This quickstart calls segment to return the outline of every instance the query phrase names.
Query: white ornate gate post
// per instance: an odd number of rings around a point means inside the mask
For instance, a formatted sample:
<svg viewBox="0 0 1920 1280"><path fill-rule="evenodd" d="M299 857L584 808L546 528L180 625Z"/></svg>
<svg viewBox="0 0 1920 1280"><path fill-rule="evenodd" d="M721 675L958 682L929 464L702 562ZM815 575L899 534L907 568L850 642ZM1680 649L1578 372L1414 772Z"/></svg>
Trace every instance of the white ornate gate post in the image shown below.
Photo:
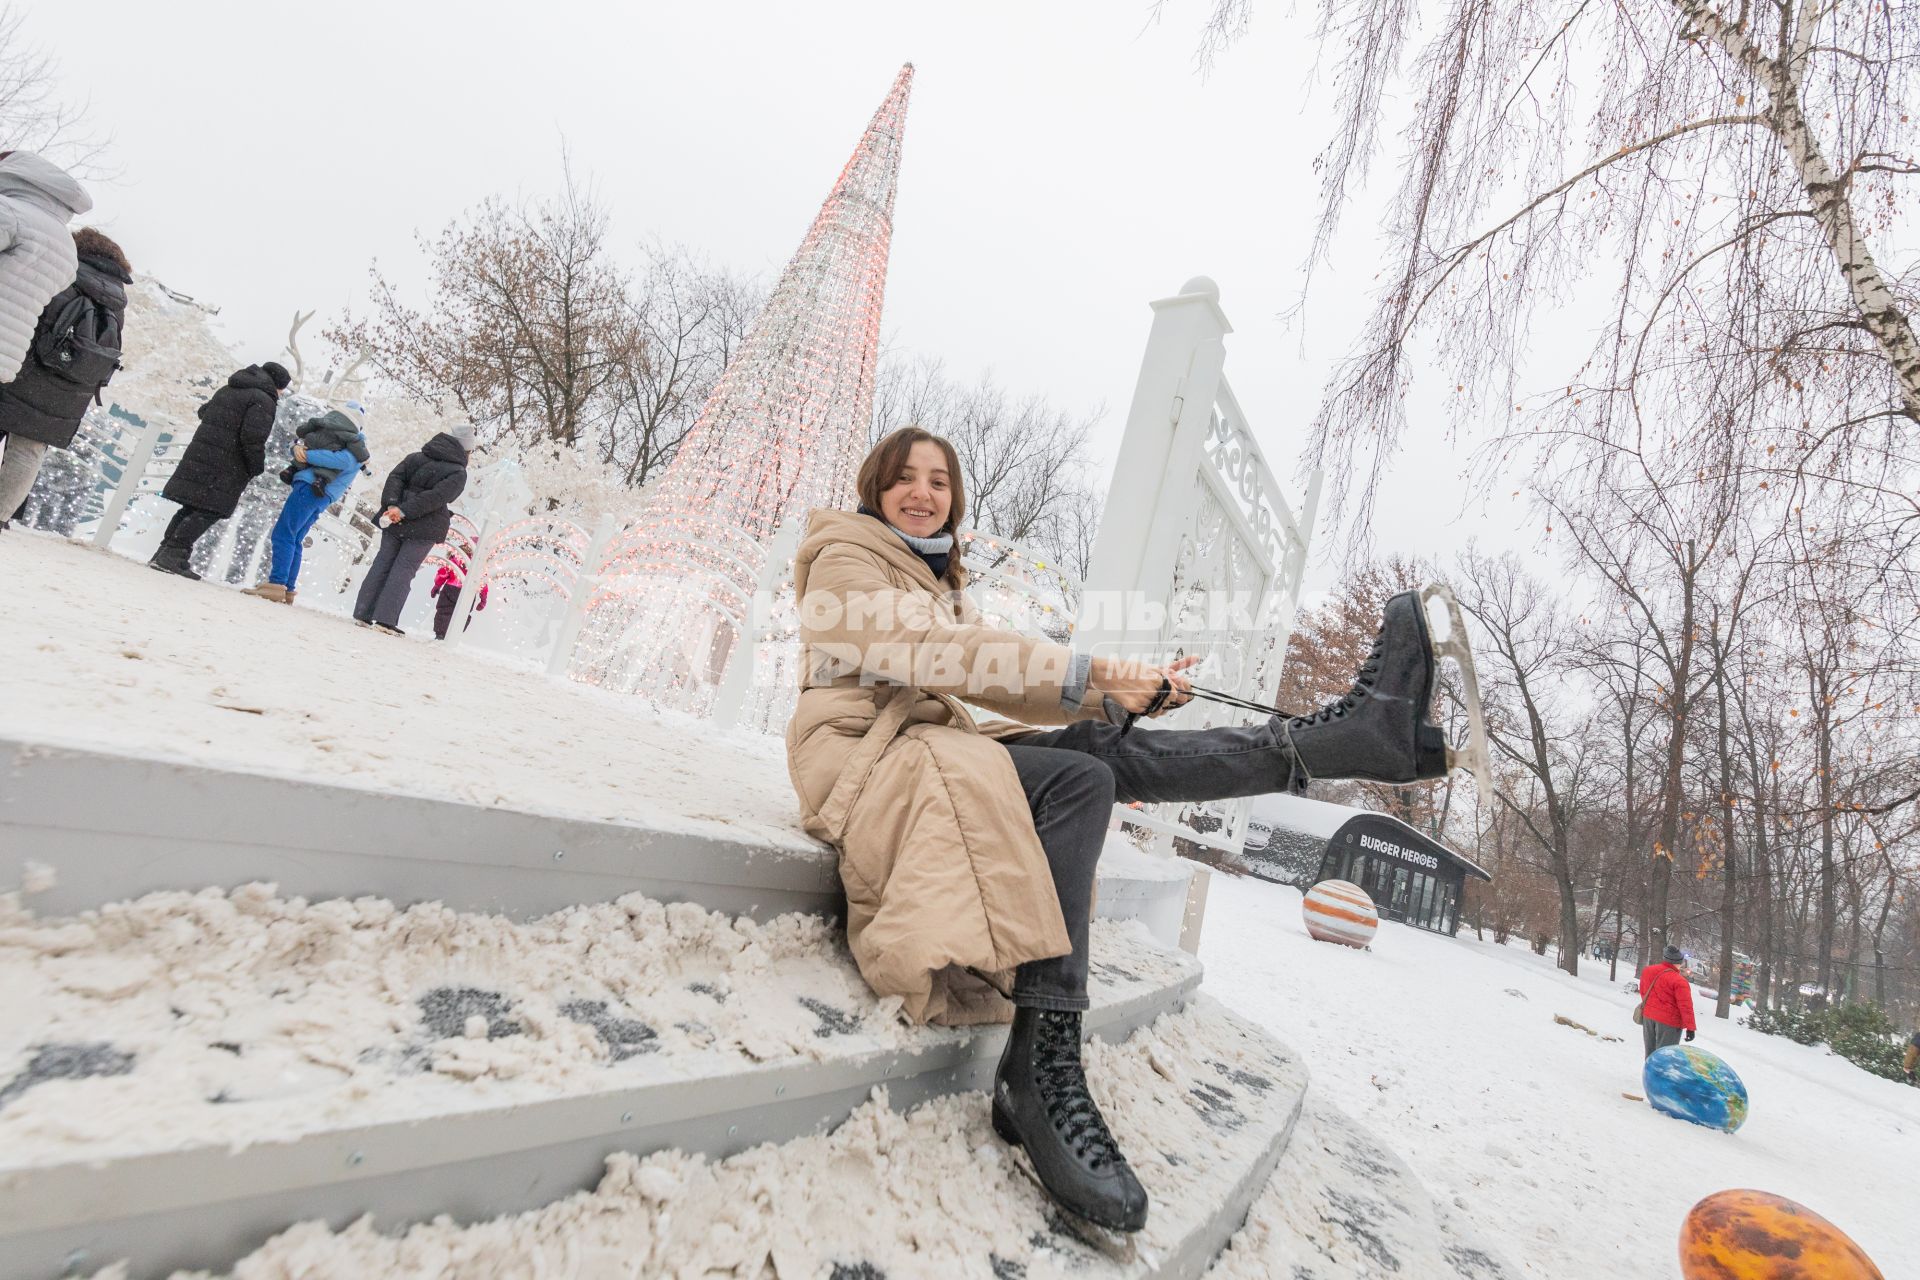
<svg viewBox="0 0 1920 1280"><path fill-rule="evenodd" d="M104 510L91 544L100 549L108 548L117 532L126 507L139 491L140 483L157 449L159 436L165 429L164 424L157 418L143 422L128 455L122 476Z"/></svg>
<svg viewBox="0 0 1920 1280"><path fill-rule="evenodd" d="M564 675L568 667L583 624L591 595L598 587L607 549L622 527L620 517L606 513L596 527L568 600L568 606L547 664L547 675L556 677Z"/></svg>
<svg viewBox="0 0 1920 1280"><path fill-rule="evenodd" d="M1218 287L1207 277L1195 277L1176 296L1151 302L1154 316L1105 509L1121 518L1102 519L1084 584L1075 635L1075 647L1079 652L1112 654L1149 647L1161 634L1167 619L1140 613L1169 607L1180 537L1192 504L1178 490L1192 487L1195 461L1200 458L1225 360L1224 336L1233 330L1220 306Z"/></svg>
<svg viewBox="0 0 1920 1280"><path fill-rule="evenodd" d="M769 610L797 551L806 516L791 516L781 524L769 544L754 596L748 602L728 665L716 692L712 706L712 720L721 727L734 727L737 723L758 666L762 609Z"/></svg>
<svg viewBox="0 0 1920 1280"><path fill-rule="evenodd" d="M464 574L449 627L448 641L449 647L458 646L462 641L480 583L484 580L492 541L502 516L523 506L533 497L517 462L508 458L482 471L485 485L482 512L467 570Z"/></svg>

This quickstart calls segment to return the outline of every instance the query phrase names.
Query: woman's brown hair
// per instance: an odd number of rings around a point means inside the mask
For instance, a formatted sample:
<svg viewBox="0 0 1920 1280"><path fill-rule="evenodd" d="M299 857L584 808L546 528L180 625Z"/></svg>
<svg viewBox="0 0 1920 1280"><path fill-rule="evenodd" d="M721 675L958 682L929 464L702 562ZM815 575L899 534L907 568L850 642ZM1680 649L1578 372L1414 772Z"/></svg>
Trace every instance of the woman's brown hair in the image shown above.
<svg viewBox="0 0 1920 1280"><path fill-rule="evenodd" d="M100 258L112 263L128 276L132 276L132 269L124 253L118 244L98 229L91 227L83 227L72 233L77 254Z"/></svg>
<svg viewBox="0 0 1920 1280"><path fill-rule="evenodd" d="M948 440L916 426L908 426L893 431L876 444L860 466L855 487L861 503L876 515L882 511L881 495L895 483L906 466L913 446L927 441L940 448L945 457L951 503L944 529L956 538L966 510L965 492L956 450Z"/></svg>

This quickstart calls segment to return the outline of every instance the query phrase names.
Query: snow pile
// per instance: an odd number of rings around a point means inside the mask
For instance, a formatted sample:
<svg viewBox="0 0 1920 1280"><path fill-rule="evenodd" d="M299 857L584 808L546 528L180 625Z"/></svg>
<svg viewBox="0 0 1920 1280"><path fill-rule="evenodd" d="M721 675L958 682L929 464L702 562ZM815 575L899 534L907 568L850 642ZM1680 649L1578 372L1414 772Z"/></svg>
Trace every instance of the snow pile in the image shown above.
<svg viewBox="0 0 1920 1280"><path fill-rule="evenodd" d="M774 850L827 856L797 825L797 810L780 740L653 709L639 700L511 669L470 651L387 636L299 606L273 605L209 583L194 584L61 539L22 534L0 538L0 577L16 600L29 602L31 625L0 627L0 736L38 745L87 748L569 816L640 823L665 831L747 840Z"/></svg>
<svg viewBox="0 0 1920 1280"><path fill-rule="evenodd" d="M1920 1255L1920 1219L1913 1214L1913 1153L1920 1134L1920 1091L1872 1076L1829 1054L1712 1019L1710 1004L1702 1008L1699 1045L1724 1057L1746 1081L1752 1101L1751 1118L1732 1136L1663 1117L1625 1094L1641 1094L1642 1047L1630 1018L1634 997L1606 983L1606 965L1584 963L1576 979L1524 948L1477 942L1468 927L1457 940L1384 921L1369 953L1311 941L1300 924L1300 892L1248 878L1214 877L1201 946L1209 994L1300 1050L1314 1072L1314 1096L1349 1113L1391 1145L1441 1201L1460 1210L1492 1246L1538 1277L1604 1275L1613 1280L1672 1280L1675 1242L1686 1211L1703 1196L1731 1187L1756 1187L1801 1201L1848 1231L1891 1277ZM1601 1033L1591 1037L1556 1016ZM1346 1276L1326 1267L1310 1275Z"/></svg>
<svg viewBox="0 0 1920 1280"><path fill-rule="evenodd" d="M760 923L634 895L523 924L426 903L403 911L381 898L313 902L277 898L268 884L230 892L161 893L65 919L37 920L10 894L0 900L0 1169L200 1145L278 1141L321 1129L747 1069L751 1065L929 1045L961 1034L902 1023L897 999L877 1000L855 970L836 925L799 913ZM1170 983L1192 962L1153 946L1135 926L1102 922L1095 928L1095 962L1104 988Z"/></svg>
<svg viewBox="0 0 1920 1280"><path fill-rule="evenodd" d="M1142 849L1126 834L1120 831L1109 831L1100 856L1101 876L1143 882L1170 883L1186 883L1192 874L1192 864L1175 857L1152 853Z"/></svg>
<svg viewBox="0 0 1920 1280"><path fill-rule="evenodd" d="M281 357L263 352L241 360L216 329L215 314L202 304L173 295L151 277L138 276L127 290L128 304L123 335L122 367L102 396L150 421L162 420L175 430L190 431L197 425L197 408L238 368Z"/></svg>
<svg viewBox="0 0 1920 1280"><path fill-rule="evenodd" d="M389 1238L364 1219L338 1232L312 1222L288 1230L238 1264L234 1277L494 1277L509 1276L910 1277L1127 1275L1144 1269L1115 1267L1050 1206L989 1128L987 1096L974 1092L937 1099L902 1115L878 1091L833 1133L758 1147L718 1163L677 1152L613 1156L600 1186L534 1211L465 1227L443 1218ZM1273 1043L1214 1005L1164 1017L1121 1045L1088 1044L1091 1087L1153 1200L1148 1224L1137 1240L1143 1259L1162 1254L1213 1213L1234 1180L1290 1114L1305 1076Z"/></svg>

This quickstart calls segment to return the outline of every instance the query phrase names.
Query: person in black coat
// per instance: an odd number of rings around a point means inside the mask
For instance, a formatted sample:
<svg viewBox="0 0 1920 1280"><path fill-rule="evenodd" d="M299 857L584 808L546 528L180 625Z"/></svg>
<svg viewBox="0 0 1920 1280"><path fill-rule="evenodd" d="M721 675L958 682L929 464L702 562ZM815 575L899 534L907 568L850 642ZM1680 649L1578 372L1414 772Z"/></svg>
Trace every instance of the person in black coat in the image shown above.
<svg viewBox="0 0 1920 1280"><path fill-rule="evenodd" d="M161 496L180 504L149 564L155 569L198 580L189 563L196 541L218 522L232 515L247 484L265 470L267 444L276 419L279 399L286 394L292 378L284 367L272 361L239 370L197 410L200 422Z"/></svg>
<svg viewBox="0 0 1920 1280"><path fill-rule="evenodd" d="M48 448L69 448L88 407L118 368L127 299L124 287L133 280L126 256L114 241L94 228L83 228L72 235L78 262L75 280L44 306L19 372L0 388L0 439L4 439L4 453L0 455L0 529L4 527L33 487Z"/></svg>
<svg viewBox="0 0 1920 1280"><path fill-rule="evenodd" d="M436 433L421 450L406 456L387 477L382 493L382 545L358 592L354 612L355 621L401 635L397 624L415 575L433 547L446 539L450 528L449 504L463 492L467 478L467 461L474 442L474 428L467 423L449 432Z"/></svg>

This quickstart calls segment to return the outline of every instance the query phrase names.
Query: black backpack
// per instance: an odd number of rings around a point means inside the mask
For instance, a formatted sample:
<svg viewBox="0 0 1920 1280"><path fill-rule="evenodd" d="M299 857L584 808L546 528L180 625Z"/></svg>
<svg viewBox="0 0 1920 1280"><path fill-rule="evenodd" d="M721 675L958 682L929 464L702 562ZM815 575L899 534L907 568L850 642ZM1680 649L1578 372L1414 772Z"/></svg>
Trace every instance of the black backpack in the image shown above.
<svg viewBox="0 0 1920 1280"><path fill-rule="evenodd" d="M78 291L53 320L36 336L33 351L38 363L60 378L98 394L120 367L121 336L119 323L111 313L103 311L83 292Z"/></svg>

